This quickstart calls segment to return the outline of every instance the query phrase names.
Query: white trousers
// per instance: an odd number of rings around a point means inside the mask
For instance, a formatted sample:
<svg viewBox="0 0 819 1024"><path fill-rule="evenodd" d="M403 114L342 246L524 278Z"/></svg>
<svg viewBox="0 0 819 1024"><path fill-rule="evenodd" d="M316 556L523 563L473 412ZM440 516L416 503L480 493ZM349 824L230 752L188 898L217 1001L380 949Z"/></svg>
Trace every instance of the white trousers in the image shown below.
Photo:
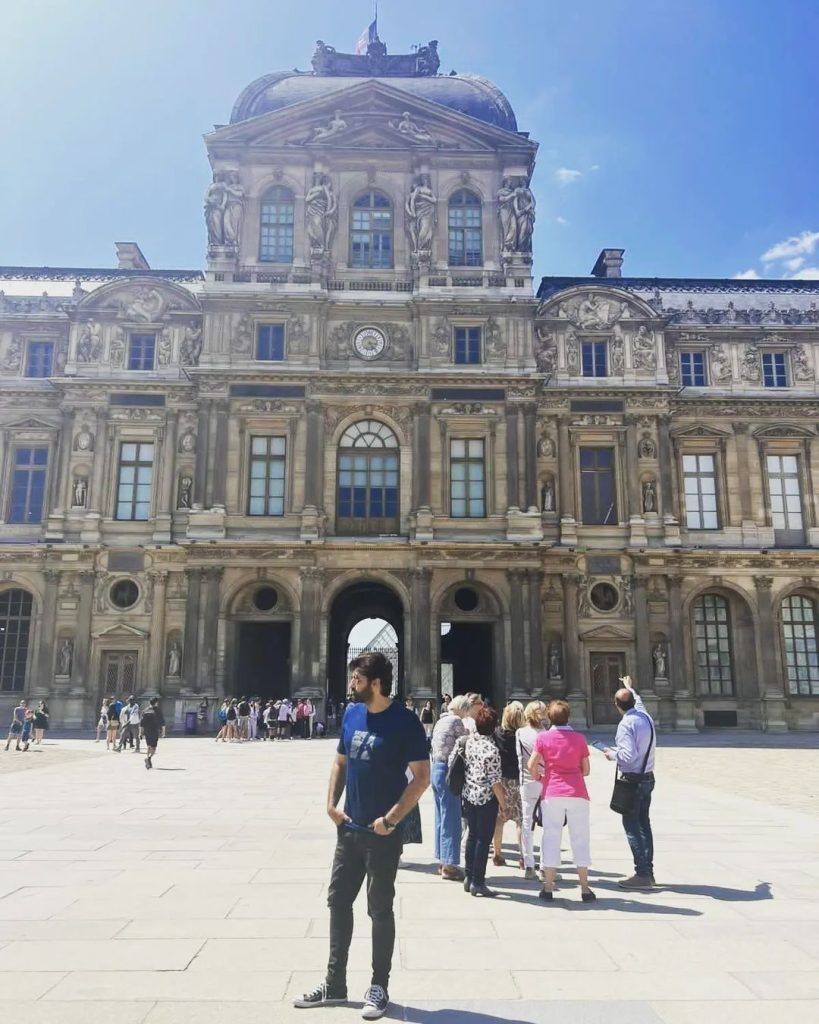
<svg viewBox="0 0 819 1024"><path fill-rule="evenodd" d="M534 832L532 826L532 820L533 812L541 791L541 783L536 781L530 781L522 784L520 788L522 809L522 819L521 840L524 863L525 868L534 868Z"/></svg>
<svg viewBox="0 0 819 1024"><path fill-rule="evenodd" d="M541 868L559 868L561 863L561 840L564 816L567 820L573 860L577 867L589 867L591 862L590 853L590 803L586 799L574 797L545 797L542 802L543 832L541 846Z"/></svg>

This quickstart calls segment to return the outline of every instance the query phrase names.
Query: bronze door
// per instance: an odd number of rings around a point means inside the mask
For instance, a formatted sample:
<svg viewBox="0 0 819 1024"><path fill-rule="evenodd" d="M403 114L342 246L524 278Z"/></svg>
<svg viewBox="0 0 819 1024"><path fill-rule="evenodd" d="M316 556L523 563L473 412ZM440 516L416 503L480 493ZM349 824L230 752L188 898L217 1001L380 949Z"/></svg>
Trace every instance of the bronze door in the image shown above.
<svg viewBox="0 0 819 1024"><path fill-rule="evenodd" d="M592 722L596 725L606 725L619 723L620 717L614 705L614 694L622 685L620 678L625 675L625 655L619 652L592 652L589 657L592 704Z"/></svg>

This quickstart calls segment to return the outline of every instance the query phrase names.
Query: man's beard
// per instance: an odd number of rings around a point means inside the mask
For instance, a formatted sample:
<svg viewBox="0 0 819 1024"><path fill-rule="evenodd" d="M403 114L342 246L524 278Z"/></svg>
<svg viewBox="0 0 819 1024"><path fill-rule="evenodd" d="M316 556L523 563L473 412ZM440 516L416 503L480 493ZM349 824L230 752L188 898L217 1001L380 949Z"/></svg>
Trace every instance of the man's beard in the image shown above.
<svg viewBox="0 0 819 1024"><path fill-rule="evenodd" d="M351 701L355 703L360 703L369 704L376 691L374 684L369 681L365 689L361 691L354 689L351 690Z"/></svg>

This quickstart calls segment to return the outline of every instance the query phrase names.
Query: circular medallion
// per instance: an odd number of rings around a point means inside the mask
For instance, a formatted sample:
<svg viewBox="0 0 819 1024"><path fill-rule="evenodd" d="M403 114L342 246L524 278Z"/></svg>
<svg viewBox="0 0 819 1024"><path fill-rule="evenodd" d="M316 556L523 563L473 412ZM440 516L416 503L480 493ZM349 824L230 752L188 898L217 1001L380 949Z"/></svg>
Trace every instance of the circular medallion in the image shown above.
<svg viewBox="0 0 819 1024"><path fill-rule="evenodd" d="M378 358L384 351L386 347L386 338L382 331L373 327L366 327L358 330L355 334L353 340L353 346L356 353L361 359L370 360Z"/></svg>

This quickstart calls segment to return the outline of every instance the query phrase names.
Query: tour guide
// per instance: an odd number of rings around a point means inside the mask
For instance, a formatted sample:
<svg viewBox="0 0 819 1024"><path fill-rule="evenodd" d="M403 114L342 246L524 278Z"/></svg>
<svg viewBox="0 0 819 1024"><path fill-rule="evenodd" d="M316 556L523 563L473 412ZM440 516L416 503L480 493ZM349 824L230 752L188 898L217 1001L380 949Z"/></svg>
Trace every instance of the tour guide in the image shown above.
<svg viewBox="0 0 819 1024"><path fill-rule="evenodd" d="M330 913L330 952L325 982L293 1003L297 1007L306 1008L339 1004L347 1001L346 969L353 928L353 905L366 875L368 912L372 922L372 977L361 1016L367 1020L378 1020L389 1006L388 987L395 937L394 884L403 843L399 824L417 803L430 781L427 738L417 716L390 698L393 667L381 652L368 652L350 662L352 701L343 719L337 753L330 774L327 813L337 827L337 841L328 894ZM344 812L336 807L346 784ZM413 776L407 783L407 768Z"/></svg>

